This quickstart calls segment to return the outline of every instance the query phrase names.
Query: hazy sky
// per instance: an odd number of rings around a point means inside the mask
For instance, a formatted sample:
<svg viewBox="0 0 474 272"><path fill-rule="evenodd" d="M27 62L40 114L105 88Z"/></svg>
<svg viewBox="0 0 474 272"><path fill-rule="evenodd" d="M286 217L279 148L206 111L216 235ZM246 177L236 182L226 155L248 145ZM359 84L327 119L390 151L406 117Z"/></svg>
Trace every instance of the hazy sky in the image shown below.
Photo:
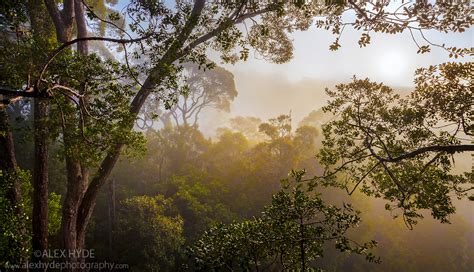
<svg viewBox="0 0 474 272"><path fill-rule="evenodd" d="M366 77L392 85L401 86L412 86L412 79L413 73L417 67L449 61L447 52L438 48L433 48L431 53L421 54L416 54L417 49L408 32L396 35L378 34L372 35L372 43L364 48L360 48L357 42L360 34L347 27L340 42L342 46L338 51L331 51L327 49L334 40L334 36L327 31L313 27L308 31L291 34L294 42L294 57L289 63L277 65L268 62L256 56L251 57L247 62L242 62L235 65L226 65L227 68L237 74L250 71L265 74L280 74L293 82L306 78L314 78L330 80L345 80L355 74L360 77ZM427 34L433 42L461 47L471 47L473 43L473 32L471 28L468 32L457 34L440 34L433 32Z"/></svg>
<svg viewBox="0 0 474 272"><path fill-rule="evenodd" d="M334 37L329 31L318 29L314 26L305 32L299 32L291 34L294 44L294 58L287 64L273 64L254 54L250 54L249 60L245 62L240 62L234 65L222 64L234 74L239 94L232 105L232 115L246 115L257 116L264 119L292 111L295 124L312 110L321 107L325 102L324 87L329 86L337 82L348 82L353 75L362 78L368 77L374 81L383 82L393 87L413 87L413 75L416 68L449 61L448 52L434 47L430 53L422 54L417 54L417 48L408 32L396 35L378 34L372 35L372 43L364 48L360 48L357 42L361 34L347 27L340 41L342 47L336 52L328 50L329 45L334 41ZM449 46L466 47L472 47L474 43L473 32L472 28L466 32L453 34L442 34L431 32L424 34L433 42Z"/></svg>

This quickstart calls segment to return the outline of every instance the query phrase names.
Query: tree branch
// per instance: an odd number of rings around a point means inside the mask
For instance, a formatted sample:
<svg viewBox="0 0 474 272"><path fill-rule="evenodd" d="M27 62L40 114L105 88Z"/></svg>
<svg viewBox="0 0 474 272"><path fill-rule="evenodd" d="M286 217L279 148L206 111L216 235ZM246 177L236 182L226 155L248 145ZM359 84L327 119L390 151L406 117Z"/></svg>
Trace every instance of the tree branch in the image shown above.
<svg viewBox="0 0 474 272"><path fill-rule="evenodd" d="M222 23L220 26L198 38L185 47L180 53L179 55L182 56L186 55L188 53L194 48L203 43L209 40L215 36L222 31L229 27L229 23ZM264 13L272 10L272 6L270 6L255 12L249 13L243 14L245 15L240 16L233 21L232 24L238 24L242 22L246 19L257 16Z"/></svg>
<svg viewBox="0 0 474 272"><path fill-rule="evenodd" d="M34 92L32 88L28 90L24 91L19 91L11 89L11 88L0 86L0 93L1 95L18 97L18 96L25 97L39 97L40 95L36 92Z"/></svg>
<svg viewBox="0 0 474 272"><path fill-rule="evenodd" d="M138 42L148 38L152 36L152 33L151 33L144 36L138 38L132 39L120 39L104 37L87 37L77 38L70 41L64 43L59 47L52 52L48 60L41 70L40 75L38 82L41 80L45 72L49 65L58 54L68 47L80 42L87 41L104 41L117 43L121 44L125 44L129 43Z"/></svg>
<svg viewBox="0 0 474 272"><path fill-rule="evenodd" d="M372 153L379 161L384 162L399 162L406 159L413 158L419 155L430 152L442 152L446 153L451 154L470 151L474 151L474 145L468 144L462 145L436 145L424 147L415 150L410 152L405 153L399 156L392 158L386 158L376 155L375 152Z"/></svg>

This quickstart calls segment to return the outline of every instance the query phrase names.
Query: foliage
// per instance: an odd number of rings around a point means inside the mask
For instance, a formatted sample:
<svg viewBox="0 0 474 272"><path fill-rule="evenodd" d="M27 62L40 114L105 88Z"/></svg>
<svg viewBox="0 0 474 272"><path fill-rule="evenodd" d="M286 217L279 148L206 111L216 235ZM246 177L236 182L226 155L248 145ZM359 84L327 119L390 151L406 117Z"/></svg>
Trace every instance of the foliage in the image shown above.
<svg viewBox="0 0 474 272"><path fill-rule="evenodd" d="M61 223L61 207L62 209L61 200L61 196L55 193L56 192L52 192L49 194L48 203L48 232L50 236L54 237L59 234Z"/></svg>
<svg viewBox="0 0 474 272"><path fill-rule="evenodd" d="M230 126L232 130L237 131L241 133L252 143L257 143L263 141L263 134L259 131L259 127L262 122L263 121L259 118L249 116L243 117L245 116L238 116L230 119Z"/></svg>
<svg viewBox="0 0 474 272"><path fill-rule="evenodd" d="M178 90L185 70L184 63L192 62L200 68L211 68L215 66L208 58L208 48L219 52L222 60L230 63L247 59L251 48L266 59L276 63L288 62L292 56L293 46L289 34L296 31L307 30L318 16L317 27L329 29L339 37L331 47L334 51L340 46L338 40L345 26L349 25L363 32L358 44L365 47L371 40L371 31L393 34L406 31L419 33L424 40L423 31L432 29L440 31L462 32L473 24L471 3L410 1L392 9L389 1L276 1L271 3L254 1L151 1L133 0L125 5L121 14L112 13L104 1L87 1L87 15L92 23L98 24L97 39L115 43L124 49L123 63L103 59L95 55L82 56L67 49L72 43L58 46L52 24L54 20L56 31L61 27L56 21L64 23L66 15L66 1L61 5L49 0L56 12L46 13L43 2L7 1L0 3L1 52L0 57L0 85L2 93L41 97L46 97L51 106L48 125L49 137L63 142L62 157L71 158L79 165L83 173L91 170L92 181L81 179L88 187L78 195L71 195L81 203L76 213L81 215L77 221L79 228L85 229L99 190L106 182L124 146L134 147L142 151L143 139L133 128L134 122L150 94L155 94L168 110L179 100L176 94L186 94ZM227 134L222 137L219 145L214 146L195 128L186 127L182 130L167 129L157 136L164 151L157 156L162 162L171 154L178 155L168 160L167 175L160 175L163 168L160 163L158 181L169 181L173 175L186 176L184 184L173 194L180 197L193 215L207 209L217 201L205 201L201 199L222 191L219 184L227 180L238 196L234 207L244 206L246 211L257 209L277 187L271 182L292 166L301 162L313 146L303 147L316 131L306 128L292 133L287 117L263 125L262 129L269 137L268 141L251 148L244 147L245 140L237 134ZM380 189L386 198L399 201L410 224L418 215L414 208L431 208L435 217L445 220L453 210L447 191L454 190L461 196L465 193L462 187L472 176L449 175L450 165L447 155L443 153L427 162L421 178L413 173L423 165L420 161L410 161L383 168L390 177L383 171L369 178L379 181ZM418 116L406 107L400 110L408 117L389 121L390 125L404 125L403 140L393 136L394 130L390 130L389 145L396 156L429 141L444 144L457 143L452 135L440 133L433 136L421 128ZM460 121L465 134L470 134L472 114L459 114L456 102L450 97L445 100L434 100L428 103L443 120ZM454 80L454 85L439 84L427 93L436 94L436 90L460 90L460 97L466 98L464 91L470 92L468 85L458 88L464 82ZM344 157L342 148L322 159L329 165ZM436 71L428 70L427 77L420 73L421 80L441 82L443 78L452 81L449 73L439 78L431 77ZM450 47L439 45L455 57L469 53L470 49ZM227 150L222 147L230 139L236 139L243 145ZM133 204L127 204L142 210L149 206L158 209L143 199ZM385 160L376 138L372 137L378 150L370 159ZM212 156L233 162L228 171L223 163L214 163ZM235 94L230 87L231 93L218 103L223 109ZM435 182L433 186L425 185L440 178L451 181L450 186ZM429 45L421 45L414 39L420 53L429 52ZM395 179L415 180L408 189ZM452 114L439 113L441 107L446 101ZM34 34L35 22L49 26ZM110 32L111 38L106 37L105 25L111 25L116 32ZM363 164L348 170L354 175L359 174ZM135 224L147 231L146 225L139 225L151 218L144 218ZM58 197L52 194L55 210L59 210ZM376 104L376 108L383 109L392 100ZM160 254L152 244L150 251L150 255ZM362 187L367 193L379 194L371 188ZM128 228L121 236L134 237ZM446 70L457 70L456 65L446 65ZM412 100L431 98L421 94ZM199 186L203 180L210 181L207 186ZM149 163L150 169L156 170L156 165ZM126 214L124 218L132 218L134 214ZM135 226L131 221L123 226ZM356 16L345 16L352 11ZM141 177L154 174L140 173ZM225 82L231 82L228 73ZM76 11L76 19L82 16ZM9 98L1 103L12 102ZM43 126L42 120L35 125ZM156 241L150 238L141 241ZM236 25L249 22L242 27Z"/></svg>
<svg viewBox="0 0 474 272"><path fill-rule="evenodd" d="M174 127L168 126L157 131L150 129L146 132L148 152L143 157L136 159L124 158L112 176L115 180L117 202L138 195L163 195L171 201L171 213L183 217L183 233L187 245L192 243L207 229L219 222L227 223L260 214L263 207L271 201L271 195L280 189L279 182L274 181L287 176L279 166L278 158L271 155L269 148L264 147L272 142L257 144L260 146L251 146L248 140L241 133L227 131L214 140L206 139L196 127ZM299 132L288 141L299 142L297 150L282 155L281 160L295 162L288 167L296 167L304 165L312 166L316 161L312 158L316 151L304 146L305 137L299 138ZM108 212L111 204L108 195L102 195L98 205L99 212L94 216L97 228L93 233L96 238L107 234L104 230L110 225ZM107 241L95 239L89 241L94 248L108 248ZM122 236L116 233L113 240L120 240ZM285 159L287 155L298 159ZM274 159L268 160L270 155Z"/></svg>
<svg viewBox="0 0 474 272"><path fill-rule="evenodd" d="M184 234L188 243L195 240L198 236L208 228L218 222L228 222L237 217L236 213L231 211L226 199L229 194L228 190L220 181L204 180L209 177L199 173L193 173L191 177L172 177L168 188L176 192L172 196L172 203L176 213L185 218L184 223Z"/></svg>
<svg viewBox="0 0 474 272"><path fill-rule="evenodd" d="M95 166L103 157L110 146L119 143L125 143L133 150L143 151L143 138L141 134L129 129L129 124L135 119L130 113L127 104L135 92L135 86L127 77L128 70L126 66L111 60L102 60L99 56L92 54L85 56L72 52L62 56L57 63L53 63L49 71L56 80L49 82L50 88L59 90L64 95L54 99L51 115L51 121L52 137L56 137L68 143L64 148L64 152L70 157L75 157L85 165ZM58 84L59 78L67 78L69 87L65 88ZM75 122L78 126L72 126Z"/></svg>
<svg viewBox="0 0 474 272"><path fill-rule="evenodd" d="M27 21L26 6L26 1L10 0L3 1L0 5L0 14L3 14L0 18L0 28L3 30L15 30L19 25L19 24L23 23Z"/></svg>
<svg viewBox="0 0 474 272"><path fill-rule="evenodd" d="M311 266L311 262L323 256L323 244L328 241L334 241L336 246L340 251L361 254L365 255L369 261L378 261L367 250L376 245L375 240L363 245L353 244L351 240L345 236L347 230L358 225L360 218L348 203L343 208L327 205L318 197L308 194L302 181L304 171L293 171L294 184L283 180L284 185L282 190L273 196L271 205L265 208L261 218L255 218L251 220L227 225L220 224L207 231L197 243L189 250L194 259L199 270L207 271L221 268L247 271L252 270L258 271L268 269L290 270L298 269L306 272Z"/></svg>
<svg viewBox="0 0 474 272"><path fill-rule="evenodd" d="M172 271L171 268L174 263L173 255L179 248L183 242L182 233L182 226L183 222L180 216L174 217L169 216L170 200L160 195L154 197L142 196L137 196L127 199L122 202L122 206L119 212L119 220L117 232L121 239L118 242L120 262L129 264L132 271Z"/></svg>
<svg viewBox="0 0 474 272"><path fill-rule="evenodd" d="M360 47L365 47L371 43L371 34L376 33L394 34L406 32L409 32L413 41L418 48L417 53L423 54L431 51L431 47L439 47L445 49L453 57L464 56L472 53L472 48L459 48L447 46L444 44L436 44L427 39L424 33L428 30L436 30L442 32L463 32L471 26L474 22L472 15L473 7L467 2L457 2L441 1L435 2L423 1L405 2L377 1L369 0L357 1L350 0L346 1L329 1L331 9L324 18L316 21L316 27L331 30L336 37L335 41L329 47L330 50L338 50L341 46L339 42L345 28L349 26L362 32L358 43ZM351 10L355 15L355 21L345 21L344 13Z"/></svg>
<svg viewBox="0 0 474 272"><path fill-rule="evenodd" d="M260 124L259 128L260 132L264 133L265 134L272 140L274 140L278 138L286 138L290 136L291 130L291 116L289 115L281 115L276 118L274 118L270 119L268 123L264 123Z"/></svg>
<svg viewBox="0 0 474 272"><path fill-rule="evenodd" d="M102 36L105 36L107 30L116 31L118 32L118 30L110 25L112 23L117 26L123 28L125 25L125 21L122 15L110 7L117 5L118 1L116 0L90 0L84 3L87 7L86 14L92 22L91 27L94 32L98 33Z"/></svg>
<svg viewBox="0 0 474 272"><path fill-rule="evenodd" d="M12 205L7 195L13 185L14 179L24 186L29 185L30 176L28 172L17 169L17 171L13 173L7 173L0 171L0 256L0 267L4 267L9 265L22 263L27 258L30 253L29 243L31 238L29 232L24 233L29 224L29 214L26 210L24 201L16 206ZM20 213L17 212L19 209Z"/></svg>
<svg viewBox="0 0 474 272"><path fill-rule="evenodd" d="M401 209L405 220L409 226L417 222L417 218L423 218L418 209L430 209L433 217L443 222L448 222L448 216L456 212L451 199L454 193L458 198L466 196L473 184L472 173L456 175L451 173L455 153L474 150L473 146L464 140L463 135L472 135L472 103L468 97L472 97L472 79L468 76L472 68L472 63L447 63L440 66L417 70L416 89L407 96L402 97L389 87L365 80L354 79L353 83L337 85L337 91L326 91L332 98L324 109L340 117L324 126L324 146L319 155L320 161L327 168L322 178L314 179L325 185L333 185L354 191L359 185L364 193L377 197L382 197L390 202L395 202L395 206L387 204L387 210Z"/></svg>
<svg viewBox="0 0 474 272"><path fill-rule="evenodd" d="M31 221L32 205L30 197L32 191L30 171L18 169L13 173L4 173L0 171L0 231L0 266L13 265L21 264L28 258L31 253L30 243L31 235ZM48 200L49 215L48 218L48 231L50 236L58 235L61 221L61 196L51 191ZM20 205L13 206L7 196L10 189L15 179L21 186L22 197Z"/></svg>
<svg viewBox="0 0 474 272"><path fill-rule="evenodd" d="M183 221L183 236L185 241L180 251L184 253L184 247L192 245L203 233L214 225L223 224L225 229L237 227L231 221L248 222L247 228L253 228L253 217L261 218L263 207L271 204L272 196L282 188L278 180L287 176L278 165L278 158L273 156L265 146L271 141L257 143L252 145L242 133L226 131L213 140L205 139L199 130L183 136L176 128L169 128L165 131L149 130L146 134L148 152L142 157L134 159L123 158L112 176L115 181L117 202L139 195L164 195L170 202L170 216L180 216ZM350 203L362 211L360 227L348 230L348 236L361 241L377 240L379 246L373 249L373 253L383 259L381 264L368 263L357 256L340 253L331 242L323 246L324 255L310 264L328 271L340 271L401 270L416 271L425 269L462 271L473 265L474 259L468 256L474 245L470 232L470 224L464 219L470 216L469 202L454 203L459 209L456 214L449 217L453 225L439 224L430 218L423 219L414 230L408 230L404 227L402 218L393 219L389 213L384 212L384 204L358 192L349 197L344 191L331 188L321 188L321 198L328 207L330 204L338 206L343 202ZM108 253L108 241L102 237L107 237L109 228L110 194L101 195L94 217L95 227L91 229L92 238L88 242L89 247L95 248L104 255ZM294 154L297 158L289 168L306 167L312 175L322 173L313 157L317 150L310 150L310 141L301 140L301 144L292 144L289 154ZM123 239L127 240L131 248L140 248L142 240L128 241L127 234L114 232L114 244ZM175 258L175 263L188 265L190 270L194 269L191 260L179 254ZM182 156L183 160L171 159L177 150L189 151L190 155ZM135 214L119 214L125 220L137 220ZM292 142L300 141L297 131L305 126L292 131ZM177 149L179 144L186 146L190 144L189 148ZM199 149L194 149L194 142L201 143ZM165 159L160 177L160 162ZM322 135L317 134L316 141L320 143ZM437 250L441 248L449 248L448 252ZM181 269L181 265L173 267L175 271ZM166 149L169 154L160 153ZM313 193L306 194L312 199ZM111 258L103 256L104 261ZM431 238L439 235L439 239Z"/></svg>

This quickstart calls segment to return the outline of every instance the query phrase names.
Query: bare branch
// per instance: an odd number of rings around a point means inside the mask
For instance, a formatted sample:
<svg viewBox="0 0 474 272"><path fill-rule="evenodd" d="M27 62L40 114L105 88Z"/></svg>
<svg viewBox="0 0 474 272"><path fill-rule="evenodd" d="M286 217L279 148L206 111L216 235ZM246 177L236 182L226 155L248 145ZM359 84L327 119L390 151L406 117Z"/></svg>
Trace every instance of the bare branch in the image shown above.
<svg viewBox="0 0 474 272"><path fill-rule="evenodd" d="M378 162L372 167L361 177L357 183L349 193L347 186L346 188L346 192L349 194L347 195L352 195L356 189L365 178L377 167L382 163L380 162Z"/></svg>

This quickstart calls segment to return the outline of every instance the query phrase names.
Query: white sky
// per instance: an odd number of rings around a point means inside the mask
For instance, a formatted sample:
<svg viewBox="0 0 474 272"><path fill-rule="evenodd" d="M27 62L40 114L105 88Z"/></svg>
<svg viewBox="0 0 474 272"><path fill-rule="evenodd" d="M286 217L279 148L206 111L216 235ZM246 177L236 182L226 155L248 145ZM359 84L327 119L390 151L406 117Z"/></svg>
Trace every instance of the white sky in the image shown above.
<svg viewBox="0 0 474 272"><path fill-rule="evenodd" d="M354 74L360 77L368 77L377 81L382 81L389 85L407 87L412 85L413 74L416 68L433 64L438 64L450 60L447 52L439 48L432 48L432 52L423 54L416 54L417 48L408 32L396 35L380 34L373 34L371 44L361 49L357 43L359 35L354 29L346 28L340 42L342 46L338 51L329 51L329 46L334 40L334 35L327 31L311 27L309 31L294 33L291 36L294 42L294 58L287 64L273 64L252 55L247 62L241 62L235 65L223 65L228 69L236 73L252 70L258 73L269 74L275 73L284 75L292 82L298 81L304 78L315 78L329 80L344 80L349 78ZM472 27L466 33L442 34L431 32L427 34L431 41L441 44L452 45L459 47L472 47L474 42Z"/></svg>
<svg viewBox="0 0 474 272"><path fill-rule="evenodd" d="M439 48L433 47L431 53L417 54L417 47L411 38L409 32L394 35L382 34L372 34L371 44L364 48L360 48L357 42L360 35L356 31L346 27L340 42L342 46L338 51L330 51L329 46L335 38L329 31L318 29L313 26L308 31L291 34L294 44L294 57L290 62L283 64L273 64L250 53L248 61L235 64L220 64L234 74L239 94L232 105L232 116L255 116L266 119L292 111L295 125L312 110L317 109L324 105L327 98L324 93L324 87L331 87L333 83L350 81L353 74L360 78L367 77L374 81L383 82L389 86L406 88L413 86L413 74L417 68L449 61L459 61L454 59L449 59L447 52ZM473 32L472 28L463 33L442 34L435 32L424 33L432 42L449 46L466 47L472 47L474 43ZM473 60L465 58L463 61Z"/></svg>

